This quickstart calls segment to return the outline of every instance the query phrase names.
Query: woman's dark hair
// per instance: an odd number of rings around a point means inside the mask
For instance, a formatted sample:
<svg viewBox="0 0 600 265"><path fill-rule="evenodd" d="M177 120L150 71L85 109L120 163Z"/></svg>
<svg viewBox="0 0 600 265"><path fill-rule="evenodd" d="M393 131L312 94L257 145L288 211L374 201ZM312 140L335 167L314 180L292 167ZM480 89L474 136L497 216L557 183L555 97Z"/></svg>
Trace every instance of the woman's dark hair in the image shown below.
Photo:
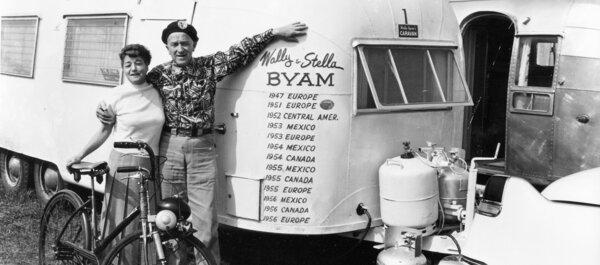
<svg viewBox="0 0 600 265"><path fill-rule="evenodd" d="M129 44L122 48L120 53L119 56L122 64L125 57L126 56L132 57L133 58L137 57L141 57L147 65L149 65L151 61L151 55L149 50L144 46L140 44Z"/></svg>

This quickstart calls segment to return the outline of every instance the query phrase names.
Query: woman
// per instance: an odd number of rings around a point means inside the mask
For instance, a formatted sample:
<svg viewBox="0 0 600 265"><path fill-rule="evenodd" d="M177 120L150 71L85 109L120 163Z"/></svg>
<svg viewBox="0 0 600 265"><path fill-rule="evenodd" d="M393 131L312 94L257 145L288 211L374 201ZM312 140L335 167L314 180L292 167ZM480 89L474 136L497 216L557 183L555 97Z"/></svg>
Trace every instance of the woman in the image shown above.
<svg viewBox="0 0 600 265"><path fill-rule="evenodd" d="M110 90L100 104L106 110L116 116L116 121L111 124L103 123L80 152L67 161L67 166L80 161L104 143L112 132L114 141L143 141L149 144L156 154L158 152L159 140L164 121L163 105L158 91L146 82L146 76L151 58L150 52L143 46L138 44L125 45L119 54L123 71L128 81ZM103 237L109 234L132 210L135 206L139 205L139 197L137 180L128 178L128 174L115 175L117 167L138 165L150 169L150 159L140 155L138 150L128 149L113 149L109 157L108 163L111 170L106 179L104 202L101 219ZM135 231L137 223L133 222L125 230L125 234ZM155 188L149 183L148 193L153 197ZM150 203L151 208L155 203Z"/></svg>

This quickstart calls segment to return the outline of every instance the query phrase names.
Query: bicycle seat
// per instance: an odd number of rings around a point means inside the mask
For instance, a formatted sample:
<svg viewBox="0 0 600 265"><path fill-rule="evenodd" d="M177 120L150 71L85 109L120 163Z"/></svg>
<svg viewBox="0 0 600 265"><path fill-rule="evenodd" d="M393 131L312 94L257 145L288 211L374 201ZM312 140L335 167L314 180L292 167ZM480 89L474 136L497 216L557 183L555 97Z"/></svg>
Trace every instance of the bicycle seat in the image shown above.
<svg viewBox="0 0 600 265"><path fill-rule="evenodd" d="M103 182L103 174L108 172L109 170L107 162L104 161L100 162L83 162L75 163L71 165L67 168L70 173L74 174L74 181L79 182L81 178L81 175L89 175L93 180L94 176L99 184Z"/></svg>
<svg viewBox="0 0 600 265"><path fill-rule="evenodd" d="M105 170L108 166L107 162L103 161L101 162L81 162L73 164L69 167L70 170L78 172L81 174L89 174L92 172L98 171Z"/></svg>

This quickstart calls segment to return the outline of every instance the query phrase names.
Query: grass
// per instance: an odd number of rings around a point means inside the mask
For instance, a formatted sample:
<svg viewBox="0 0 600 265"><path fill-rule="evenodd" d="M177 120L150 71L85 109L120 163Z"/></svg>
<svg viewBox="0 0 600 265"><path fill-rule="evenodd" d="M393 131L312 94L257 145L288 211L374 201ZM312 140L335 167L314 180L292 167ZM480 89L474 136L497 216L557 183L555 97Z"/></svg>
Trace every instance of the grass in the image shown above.
<svg viewBox="0 0 600 265"><path fill-rule="evenodd" d="M8 192L0 184L0 264L5 265L38 264L38 244L39 224L43 209L42 203L38 200L34 191L30 190L16 194Z"/></svg>

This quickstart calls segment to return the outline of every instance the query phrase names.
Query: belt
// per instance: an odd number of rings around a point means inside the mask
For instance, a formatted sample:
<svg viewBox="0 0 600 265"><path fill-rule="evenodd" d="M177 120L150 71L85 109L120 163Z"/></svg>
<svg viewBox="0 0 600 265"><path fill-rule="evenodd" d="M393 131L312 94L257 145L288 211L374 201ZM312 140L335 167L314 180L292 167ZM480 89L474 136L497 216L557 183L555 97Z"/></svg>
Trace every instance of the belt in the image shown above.
<svg viewBox="0 0 600 265"><path fill-rule="evenodd" d="M167 132L172 134L174 135L183 136L194 137L198 137L207 134L211 134L214 130L206 128L201 128L193 127L188 129L184 128L174 128L166 126L163 127L163 132Z"/></svg>

